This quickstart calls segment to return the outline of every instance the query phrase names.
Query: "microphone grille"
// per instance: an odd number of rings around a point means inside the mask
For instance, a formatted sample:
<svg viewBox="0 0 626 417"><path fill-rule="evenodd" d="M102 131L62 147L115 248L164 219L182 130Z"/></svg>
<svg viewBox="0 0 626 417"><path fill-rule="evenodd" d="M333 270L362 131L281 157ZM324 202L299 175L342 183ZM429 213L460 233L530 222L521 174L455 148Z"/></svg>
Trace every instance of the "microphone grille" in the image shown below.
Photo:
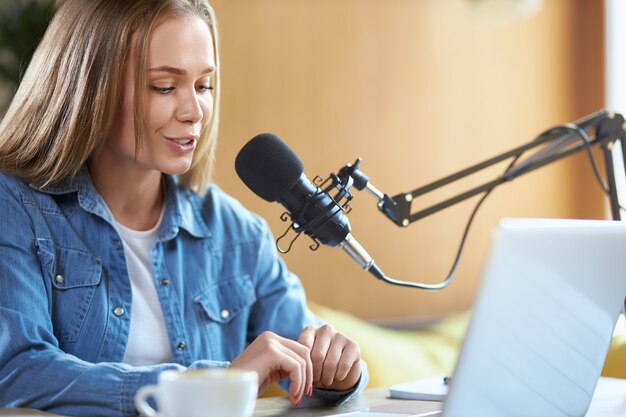
<svg viewBox="0 0 626 417"><path fill-rule="evenodd" d="M296 154L278 137L270 133L262 133L251 139L239 152L235 161L235 168L238 175L245 184L257 195L267 201L273 202L285 195L297 182L303 172L303 164Z"/></svg>

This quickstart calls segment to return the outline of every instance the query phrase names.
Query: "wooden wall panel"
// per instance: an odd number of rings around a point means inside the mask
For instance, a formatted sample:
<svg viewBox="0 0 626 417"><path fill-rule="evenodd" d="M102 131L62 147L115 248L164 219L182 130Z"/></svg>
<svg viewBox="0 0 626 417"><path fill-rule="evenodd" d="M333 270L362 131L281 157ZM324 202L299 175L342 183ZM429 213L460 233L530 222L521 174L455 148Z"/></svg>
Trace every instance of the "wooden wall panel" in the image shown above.
<svg viewBox="0 0 626 417"><path fill-rule="evenodd" d="M243 144L258 132L272 131L284 139L304 161L307 176L328 175L359 156L363 158L362 168L378 188L392 195L412 189L527 141L555 124L574 120L603 106L602 2L590 0L546 0L540 14L522 22L489 22L471 13L469 0L213 0L221 28L223 92L222 115L216 182L254 211L266 218L276 236L287 226L278 220L282 208L256 198L236 177L232 161ZM584 157L575 156L498 188L482 207L472 228L456 277L450 287L437 293L393 287L380 282L358 268L342 251L323 247L311 254L303 237L284 258L291 269L301 277L310 299L369 319L400 316L433 315L469 308L486 251L490 232L499 219L506 216L602 218L605 204ZM371 196L357 192L350 217L354 234L391 277L435 282L446 276L475 199L400 229L379 213ZM439 193L441 197L497 175L502 167Z"/></svg>

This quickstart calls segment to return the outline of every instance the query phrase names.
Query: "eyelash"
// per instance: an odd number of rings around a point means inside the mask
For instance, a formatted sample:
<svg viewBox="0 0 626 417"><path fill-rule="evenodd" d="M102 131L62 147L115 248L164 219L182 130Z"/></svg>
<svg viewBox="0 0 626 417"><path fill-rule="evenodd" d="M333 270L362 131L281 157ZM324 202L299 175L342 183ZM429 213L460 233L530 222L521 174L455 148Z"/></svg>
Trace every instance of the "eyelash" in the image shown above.
<svg viewBox="0 0 626 417"><path fill-rule="evenodd" d="M156 92L160 94L168 94L173 91L176 87L163 87L151 86L151 89ZM200 92L204 92L214 90L214 87L210 85L201 85L196 88Z"/></svg>
<svg viewBox="0 0 626 417"><path fill-rule="evenodd" d="M200 85L199 88L202 92L214 90L214 87L210 85Z"/></svg>
<svg viewBox="0 0 626 417"><path fill-rule="evenodd" d="M166 94L174 90L174 87L161 87L151 86L152 90L158 93L162 94Z"/></svg>

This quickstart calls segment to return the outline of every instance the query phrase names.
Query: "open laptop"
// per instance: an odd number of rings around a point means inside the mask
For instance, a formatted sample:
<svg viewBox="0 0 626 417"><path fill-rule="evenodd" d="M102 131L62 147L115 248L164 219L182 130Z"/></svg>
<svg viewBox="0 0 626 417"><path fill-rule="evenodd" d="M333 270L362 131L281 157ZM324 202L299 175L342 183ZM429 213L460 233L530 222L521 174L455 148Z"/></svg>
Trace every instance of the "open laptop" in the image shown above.
<svg viewBox="0 0 626 417"><path fill-rule="evenodd" d="M535 417L566 417L585 416L596 388L618 316L626 298L626 223L610 221L545 219L504 219L494 231L490 251L474 303L472 316L443 408L443 417L500 417L504 416ZM364 417L374 417L377 413L361 412Z"/></svg>

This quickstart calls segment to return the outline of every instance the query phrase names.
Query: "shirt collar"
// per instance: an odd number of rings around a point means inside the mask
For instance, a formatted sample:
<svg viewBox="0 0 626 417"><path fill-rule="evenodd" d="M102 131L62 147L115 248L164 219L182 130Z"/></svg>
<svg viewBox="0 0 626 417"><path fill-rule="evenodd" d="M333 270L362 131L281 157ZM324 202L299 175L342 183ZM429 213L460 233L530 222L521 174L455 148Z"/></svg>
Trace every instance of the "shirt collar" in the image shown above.
<svg viewBox="0 0 626 417"><path fill-rule="evenodd" d="M199 238L211 237L211 233L206 223L200 213L201 198L192 191L179 186L177 178L169 175L164 175L165 181L165 198L164 217L158 240L163 241L173 239L177 235L180 228L185 230L194 237ZM44 193L55 195L59 195L77 192L80 206L84 209L98 215L114 225L114 219L103 199L94 187L88 168L82 167L76 175L58 184L39 188L32 184L30 186Z"/></svg>
<svg viewBox="0 0 626 417"><path fill-rule="evenodd" d="M169 240L176 236L180 227L196 238L203 238L210 237L211 233L209 228L201 215L200 207L202 199L192 191L179 186L177 178L169 175L165 175L165 210L163 224L159 238L159 240Z"/></svg>

